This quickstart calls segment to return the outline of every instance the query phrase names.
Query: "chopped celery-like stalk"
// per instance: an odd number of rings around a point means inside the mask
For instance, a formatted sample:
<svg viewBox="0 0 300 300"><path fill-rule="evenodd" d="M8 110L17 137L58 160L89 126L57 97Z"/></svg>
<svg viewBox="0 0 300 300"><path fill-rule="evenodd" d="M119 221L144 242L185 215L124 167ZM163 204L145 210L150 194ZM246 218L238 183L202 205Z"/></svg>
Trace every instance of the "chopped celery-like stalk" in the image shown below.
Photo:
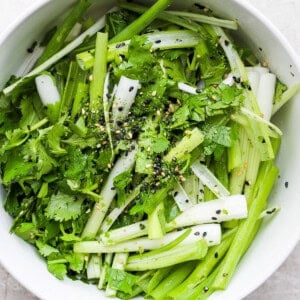
<svg viewBox="0 0 300 300"><path fill-rule="evenodd" d="M96 42L95 60L93 67L92 80L90 86L90 109L92 113L98 115L102 112L103 108L103 100L104 88L105 78L107 70L107 55L108 33L97 33Z"/></svg>
<svg viewBox="0 0 300 300"><path fill-rule="evenodd" d="M181 263L186 261L197 260L202 259L206 255L207 251L207 244L204 240L200 240L196 242L191 244L181 246L177 246L167 251L163 251L152 255L151 251L145 255L143 254L130 256L125 267L125 270L130 271L141 271L162 268Z"/></svg>
<svg viewBox="0 0 300 300"><path fill-rule="evenodd" d="M226 256L216 277L213 285L215 289L225 289L233 275L235 269L238 263L247 249L254 236L250 234L256 229L256 223L261 213L265 208L267 199L278 176L278 169L274 165L273 161L268 162L265 162L261 169L253 191L250 198L249 205L250 206L248 218L241 222L241 223Z"/></svg>
<svg viewBox="0 0 300 300"><path fill-rule="evenodd" d="M238 25L237 21L229 20L222 19L204 15L198 14L182 11L167 11L167 13L186 18L190 20L193 20L197 22L213 25L217 26L234 30L238 30Z"/></svg>
<svg viewBox="0 0 300 300"><path fill-rule="evenodd" d="M165 9L170 5L172 1L170 0L158 0L138 18L130 24L123 30L115 36L109 41L112 42L110 43L123 41L129 39L133 36L139 33L148 25L154 20L159 13Z"/></svg>
<svg viewBox="0 0 300 300"><path fill-rule="evenodd" d="M60 24L54 35L48 43L44 51L38 60L36 64L38 66L45 62L49 58L54 55L63 47L66 40L75 25L83 15L86 11L90 4L90 0L79 0L73 8L68 15L64 20L62 24Z"/></svg>

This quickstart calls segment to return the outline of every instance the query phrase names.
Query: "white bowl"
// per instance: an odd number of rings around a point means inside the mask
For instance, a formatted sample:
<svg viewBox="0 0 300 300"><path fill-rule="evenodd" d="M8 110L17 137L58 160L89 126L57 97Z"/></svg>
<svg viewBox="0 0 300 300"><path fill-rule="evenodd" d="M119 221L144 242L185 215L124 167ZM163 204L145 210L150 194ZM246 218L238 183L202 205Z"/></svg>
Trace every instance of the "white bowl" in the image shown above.
<svg viewBox="0 0 300 300"><path fill-rule="evenodd" d="M280 265L288 256L300 238L300 221L299 217L300 207L300 189L298 181L300 175L299 136L300 94L296 99L283 108L274 120L284 132L282 144L277 162L280 169L280 176L270 199L271 204L279 203L282 208L281 212L271 221L264 223L254 242L240 264L226 292L217 292L210 299L234 300L243 298L265 281ZM48 272L45 264L32 247L14 235L9 234L11 219L0 206L0 261L9 272L28 289L42 299L48 299L63 300L67 299L78 300L87 299L91 300L105 298L103 294L94 286L67 279L63 281L59 281ZM277 74L282 81L289 85L300 80L300 62L288 43L272 24L259 13L243 0L227 0L225 6L223 0L204 0L200 2L208 5L215 13L225 17L238 19L240 26L239 34L258 56L267 61L272 71ZM35 5L26 10L11 27L0 35L0 88L4 84L11 74L16 72L26 55L26 50L35 40L40 38L55 21L62 11L66 10L74 0L61 1L57 0L38 0ZM180 6L196 8L193 1L187 0ZM101 1L101 8L112 6L113 1ZM288 188L285 188L285 181L289 182ZM179 5L182 1L174 1ZM0 197L4 197L2 191Z"/></svg>

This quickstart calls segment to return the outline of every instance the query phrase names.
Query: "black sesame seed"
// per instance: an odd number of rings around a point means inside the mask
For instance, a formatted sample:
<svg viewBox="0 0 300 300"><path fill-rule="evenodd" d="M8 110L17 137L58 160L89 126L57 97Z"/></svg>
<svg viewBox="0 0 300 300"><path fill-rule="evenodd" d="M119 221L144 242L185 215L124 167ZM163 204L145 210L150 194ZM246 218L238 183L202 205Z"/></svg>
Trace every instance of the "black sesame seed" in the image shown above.
<svg viewBox="0 0 300 300"><path fill-rule="evenodd" d="M175 198L178 194L177 190L174 194L174 196Z"/></svg>
<svg viewBox="0 0 300 300"><path fill-rule="evenodd" d="M267 211L265 212L268 214L273 214L276 210L276 208L271 209L273 210Z"/></svg>
<svg viewBox="0 0 300 300"><path fill-rule="evenodd" d="M227 40L224 41L225 46L228 46L229 45L229 41Z"/></svg>
<svg viewBox="0 0 300 300"><path fill-rule="evenodd" d="M189 203L189 199L186 199L185 202L188 203Z"/></svg>
<svg viewBox="0 0 300 300"><path fill-rule="evenodd" d="M237 83L240 83L241 81L240 77L233 76L233 80Z"/></svg>
<svg viewBox="0 0 300 300"><path fill-rule="evenodd" d="M134 88L132 85L129 89L129 92L131 92L135 89Z"/></svg>
<svg viewBox="0 0 300 300"><path fill-rule="evenodd" d="M221 214L221 210L216 210L216 214Z"/></svg>
<svg viewBox="0 0 300 300"><path fill-rule="evenodd" d="M115 190L115 187L111 187L111 190Z"/></svg>
<svg viewBox="0 0 300 300"><path fill-rule="evenodd" d="M260 51L264 51L263 50L260 46L259 49Z"/></svg>
<svg viewBox="0 0 300 300"><path fill-rule="evenodd" d="M157 44L161 43L161 40L156 40L155 43Z"/></svg>
<svg viewBox="0 0 300 300"><path fill-rule="evenodd" d="M33 43L27 50L28 53L33 53L35 48L37 45L38 44L37 41L34 41Z"/></svg>
<svg viewBox="0 0 300 300"><path fill-rule="evenodd" d="M218 252L215 252L214 257L217 259L219 256Z"/></svg>
<svg viewBox="0 0 300 300"><path fill-rule="evenodd" d="M245 183L245 185L249 186L250 185L249 181L246 180Z"/></svg>
<svg viewBox="0 0 300 300"><path fill-rule="evenodd" d="M217 217L213 217L210 219L214 220L217 220Z"/></svg>
<svg viewBox="0 0 300 300"><path fill-rule="evenodd" d="M199 236L200 234L201 233L197 231L193 234L196 236Z"/></svg>
<svg viewBox="0 0 300 300"><path fill-rule="evenodd" d="M209 287L206 286L203 288L203 292L206 293L209 291Z"/></svg>
<svg viewBox="0 0 300 300"><path fill-rule="evenodd" d="M145 225L143 224L139 224L140 229L143 230L145 229Z"/></svg>
<svg viewBox="0 0 300 300"><path fill-rule="evenodd" d="M288 189L289 183L287 180L284 184L286 189L287 187Z"/></svg>
<svg viewBox="0 0 300 300"><path fill-rule="evenodd" d="M202 235L204 237L208 236L207 235L207 232L203 232Z"/></svg>
<svg viewBox="0 0 300 300"><path fill-rule="evenodd" d="M114 47L119 48L126 46L125 45L125 43L123 42L121 43L119 43Z"/></svg>
<svg viewBox="0 0 300 300"><path fill-rule="evenodd" d="M182 39L176 38L176 42L182 42Z"/></svg>
<svg viewBox="0 0 300 300"><path fill-rule="evenodd" d="M204 190L203 189L198 190L201 191L199 192L203 194L204 192Z"/></svg>
<svg viewBox="0 0 300 300"><path fill-rule="evenodd" d="M266 143L266 140L264 139L263 138L262 143Z"/></svg>
<svg viewBox="0 0 300 300"><path fill-rule="evenodd" d="M119 108L118 106L118 111L121 111L119 112L123 111L124 108L121 106Z"/></svg>

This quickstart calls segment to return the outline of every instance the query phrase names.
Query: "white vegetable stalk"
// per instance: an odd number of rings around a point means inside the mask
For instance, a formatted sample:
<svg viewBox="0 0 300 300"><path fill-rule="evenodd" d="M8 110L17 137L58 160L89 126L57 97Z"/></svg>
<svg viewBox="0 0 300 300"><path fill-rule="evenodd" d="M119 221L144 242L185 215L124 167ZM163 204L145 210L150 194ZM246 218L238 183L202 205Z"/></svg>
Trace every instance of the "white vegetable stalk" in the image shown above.
<svg viewBox="0 0 300 300"><path fill-rule="evenodd" d="M233 86L235 82L234 77L235 76L231 73L229 73L226 78L222 81L222 83L227 85L229 86Z"/></svg>
<svg viewBox="0 0 300 300"><path fill-rule="evenodd" d="M100 231L103 232L107 232L113 224L125 209L134 199L138 196L140 189L141 186L139 186L129 195L124 204L119 207L114 208L105 219L100 228Z"/></svg>
<svg viewBox="0 0 300 300"><path fill-rule="evenodd" d="M164 31L145 34L149 42L153 43L152 48L153 50L158 49L164 50L172 48L185 48L192 47L198 44L200 40L200 38L198 34L194 32L186 30L180 30L176 31Z"/></svg>
<svg viewBox="0 0 300 300"><path fill-rule="evenodd" d="M106 126L106 130L108 135L109 140L112 153L112 161L114 157L114 150L112 138L110 123L109 110L109 87L109 83L110 75L109 71L106 75L104 84L103 97L103 105L104 117Z"/></svg>
<svg viewBox="0 0 300 300"><path fill-rule="evenodd" d="M207 167L199 162L196 162L191 165L191 168L194 174L199 178L201 182L211 190L217 197L228 196L231 194L229 192L223 185Z"/></svg>
<svg viewBox="0 0 300 300"><path fill-rule="evenodd" d="M17 77L21 77L26 75L27 73L31 71L34 66L36 62L44 51L44 47L36 46L33 52L34 53L29 54L23 62L18 70L16 74Z"/></svg>
<svg viewBox="0 0 300 300"><path fill-rule="evenodd" d="M168 226L176 228L184 226L189 226L199 224L210 223L215 222L219 223L236 219L241 219L246 218L248 213L247 208L247 203L245 195L231 195L233 196L223 197L218 199L200 203L196 205L185 211L168 224Z"/></svg>
<svg viewBox="0 0 300 300"><path fill-rule="evenodd" d="M186 178L186 179L187 180L182 183L182 186L189 198L192 205L194 205L198 203L199 201L203 200L203 184L201 183L200 182L198 177L194 175L191 175Z"/></svg>
<svg viewBox="0 0 300 300"><path fill-rule="evenodd" d="M46 70L58 61L71 52L81 44L82 44L85 39L89 36L92 36L99 31L105 26L106 20L105 16L103 16L93 25L74 40L65 47L50 58L42 64L33 70L25 76L17 81L11 85L2 90L5 95L11 94L10 93L26 78L33 77Z"/></svg>
<svg viewBox="0 0 300 300"><path fill-rule="evenodd" d="M166 231L169 232L177 228L183 228L181 227L213 223L218 223L231 220L246 218L247 216L247 205L245 195L233 195L231 196L223 197L219 199L213 200L206 202L202 202L193 206L185 211L171 222L166 225ZM105 244L112 245L120 242L147 235L148 231L148 221L147 220L139 222L110 231L100 236L100 240Z"/></svg>
<svg viewBox="0 0 300 300"><path fill-rule="evenodd" d="M247 72L251 71L256 72L260 75L262 75L268 73L269 73L269 69L265 67L262 67L260 64L252 67L246 67Z"/></svg>
<svg viewBox="0 0 300 300"><path fill-rule="evenodd" d="M104 244L112 244L121 242L126 240L133 239L138 237L143 236L148 234L148 221L147 220L143 221L142 221L131 224L130 225L111 230L106 233L101 234L99 238Z"/></svg>
<svg viewBox="0 0 300 300"><path fill-rule="evenodd" d="M79 36L80 33L82 28L82 24L81 24L77 22L73 27L66 38L66 42L70 42L75 39L75 38Z"/></svg>
<svg viewBox="0 0 300 300"><path fill-rule="evenodd" d="M112 265L112 268L115 269L124 270L127 262L128 257L128 253L118 253L116 254L115 254ZM107 287L105 292L106 296L111 297L115 297L117 291L108 286Z"/></svg>
<svg viewBox="0 0 300 300"><path fill-rule="evenodd" d="M124 120L127 116L133 103L134 103L135 98L140 85L139 80L135 80L128 78L124 76L121 76L116 92L114 99L112 110L114 124L115 124L117 120Z"/></svg>
<svg viewBox="0 0 300 300"><path fill-rule="evenodd" d="M148 250L152 250L161 248L172 242L181 236L185 232L185 228L183 230L171 232L163 236L163 238L151 240L147 237L135 239L113 245L105 245L98 241L85 241L74 244L74 251L78 253L101 253L136 252L142 252ZM191 227L191 233L178 245L186 245L197 241L204 238L209 246L218 245L221 241L221 226L218 224L205 224Z"/></svg>
<svg viewBox="0 0 300 300"><path fill-rule="evenodd" d="M241 109L241 113L249 118L261 123L265 124L272 130L278 134L276 135L282 136L283 134L281 130L275 125L269 121L264 118L261 117L249 110L243 107Z"/></svg>
<svg viewBox="0 0 300 300"><path fill-rule="evenodd" d="M174 190L172 192L173 197L180 211L184 211L192 206L193 204L191 200L184 189L180 183L177 183Z"/></svg>
<svg viewBox="0 0 300 300"><path fill-rule="evenodd" d="M268 121L270 120L272 114L273 102L275 91L276 81L276 77L274 74L270 73L266 73L262 75L261 75L258 89L257 98L258 103L264 119Z"/></svg>
<svg viewBox="0 0 300 300"><path fill-rule="evenodd" d="M256 98L257 98L258 94L259 84L260 80L260 76L259 72L254 71L254 69L250 69L250 66L247 70L248 77L251 88Z"/></svg>
<svg viewBox="0 0 300 300"><path fill-rule="evenodd" d="M135 156L137 152L137 145L135 145L134 149L130 151L127 155L123 154L116 163L111 171L103 188L100 195L102 200L95 204L91 215L82 233L82 237L94 237L97 233L107 212L112 201L116 194L114 187L114 178L125 171L133 167L135 160Z"/></svg>
<svg viewBox="0 0 300 300"><path fill-rule="evenodd" d="M112 263L113 255L112 253L109 253L105 254L104 262L101 271L101 273L98 285L98 289L103 289L104 286L106 282L107 278L106 279L107 272Z"/></svg>
<svg viewBox="0 0 300 300"><path fill-rule="evenodd" d="M182 82L178 82L178 89L182 91L193 95L197 95L198 94L197 89L198 88L189 85Z"/></svg>
<svg viewBox="0 0 300 300"><path fill-rule="evenodd" d="M96 279L100 278L101 273L101 269L102 261L101 255L92 255L88 263L87 270L87 278L90 279Z"/></svg>
<svg viewBox="0 0 300 300"><path fill-rule="evenodd" d="M37 76L35 79L36 87L41 100L44 105L46 106L50 104L55 104L60 101L61 98L58 89L55 84L53 79L51 75L44 74Z"/></svg>

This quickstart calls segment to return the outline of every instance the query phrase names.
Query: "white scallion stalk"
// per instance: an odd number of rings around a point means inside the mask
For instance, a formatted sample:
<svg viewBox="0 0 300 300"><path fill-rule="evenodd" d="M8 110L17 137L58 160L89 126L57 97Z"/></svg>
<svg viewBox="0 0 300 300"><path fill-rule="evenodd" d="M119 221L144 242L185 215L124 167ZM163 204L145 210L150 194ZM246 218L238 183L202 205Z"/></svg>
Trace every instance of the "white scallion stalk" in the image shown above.
<svg viewBox="0 0 300 300"><path fill-rule="evenodd" d="M107 232L100 235L99 240L103 242L105 244L113 244L121 242L127 240L136 238L142 236L147 235L148 231L148 220L144 220L146 221L142 221L131 224L126 226L111 230Z"/></svg>
<svg viewBox="0 0 300 300"><path fill-rule="evenodd" d="M195 95L199 94L197 92L197 88L189 85L182 82L178 82L178 89L184 92Z"/></svg>
<svg viewBox="0 0 300 300"><path fill-rule="evenodd" d="M118 253L116 254L115 254L112 265L112 268L115 269L124 270L127 262L128 257L128 253ZM109 297L115 297L117 292L115 289L113 289L108 285L105 292L105 295Z"/></svg>
<svg viewBox="0 0 300 300"><path fill-rule="evenodd" d="M140 187L142 186L139 186L135 188L133 192L129 195L124 204L123 204L119 207L114 208L108 215L103 222L100 228L100 230L103 234L103 232L107 232L120 215L125 209L138 195L140 191Z"/></svg>
<svg viewBox="0 0 300 300"><path fill-rule="evenodd" d="M246 67L247 72L250 71L251 71L259 73L259 75L263 75L264 74L269 73L269 69L260 65L255 65L257 66L250 67Z"/></svg>
<svg viewBox="0 0 300 300"><path fill-rule="evenodd" d="M67 55L80 45L88 36L92 36L102 29L105 26L106 20L105 16L103 16L93 25L74 40L65 47L50 58L42 64L33 70L25 76L21 78L17 81L4 89L3 88L3 93L6 95L10 94L24 79L31 77L33 77L46 70L61 59Z"/></svg>
<svg viewBox="0 0 300 300"><path fill-rule="evenodd" d="M106 75L104 84L103 97L103 105L104 117L105 121L106 129L108 136L112 153L112 159L110 160L113 160L114 156L114 150L112 138L110 123L110 119L109 112L110 108L109 101L109 84L110 74L109 71Z"/></svg>
<svg viewBox="0 0 300 300"><path fill-rule="evenodd" d="M185 18L201 23L219 26L225 28L236 30L238 29L238 22L235 20L229 20L217 18L200 14L182 11L169 11L168 9L167 13Z"/></svg>
<svg viewBox="0 0 300 300"><path fill-rule="evenodd" d="M70 42L79 36L80 33L82 29L82 24L81 24L77 22L73 27L69 33L65 40L66 42Z"/></svg>
<svg viewBox="0 0 300 300"><path fill-rule="evenodd" d="M233 86L235 82L234 77L232 73L229 73L226 78L222 81L222 83L227 85L229 86Z"/></svg>
<svg viewBox="0 0 300 300"><path fill-rule="evenodd" d="M198 224L202 224L215 222L217 223L237 219L241 219L246 218L248 213L247 208L247 203L245 195L231 195L233 196L222 197L218 199L200 203L188 209L182 213L167 225L174 228L194 225Z"/></svg>
<svg viewBox="0 0 300 300"><path fill-rule="evenodd" d="M184 211L193 205L192 201L191 200L182 186L179 182L178 182L172 192L173 197L180 211Z"/></svg>
<svg viewBox="0 0 300 300"><path fill-rule="evenodd" d="M193 205L198 203L200 200L199 196L200 192L200 188L202 191L203 187L202 182L201 185L198 177L194 175L191 175L186 178L186 179L187 180L182 183L182 186L188 196L188 197Z"/></svg>
<svg viewBox="0 0 300 300"><path fill-rule="evenodd" d="M256 71L253 69L249 67L247 70L248 77L251 88L255 96L256 98L258 94L258 93L260 78L261 75Z"/></svg>
<svg viewBox="0 0 300 300"><path fill-rule="evenodd" d="M119 120L124 120L127 116L133 103L134 103L136 95L140 85L139 80L135 80L128 78L124 76L121 76L116 92L114 99L112 110L112 112L114 124Z"/></svg>
<svg viewBox="0 0 300 300"><path fill-rule="evenodd" d="M161 238L157 239L151 240L147 237L139 238L116 244L112 245L106 245L98 241L85 241L74 244L74 252L81 253L108 253L131 252L142 252L142 251L158 249L165 246L180 237L185 231L185 229L181 230L168 233ZM209 246L218 245L221 241L221 226L218 224L204 224L202 225L192 226L190 234L179 244L182 245L186 245L194 242L204 238Z"/></svg>
<svg viewBox="0 0 300 300"><path fill-rule="evenodd" d="M249 118L258 122L268 125L268 127L272 130L278 134L276 135L282 136L283 133L282 132L277 126L265 119L261 117L249 110L243 107L241 109L241 113L248 117Z"/></svg>
<svg viewBox="0 0 300 300"><path fill-rule="evenodd" d="M247 218L247 203L244 195L233 195L231 196L223 197L218 199L199 203L186 210L172 221L166 225L166 231L169 232L177 228L181 228L187 226L199 225L203 224L216 223L238 219ZM147 235L148 231L148 220L138 222L133 224L109 231L99 237L103 244L111 245L135 238Z"/></svg>
<svg viewBox="0 0 300 300"><path fill-rule="evenodd" d="M133 167L135 160L135 156L137 152L137 145L134 145L134 149L128 152L127 155L123 154L118 160L111 171L103 188L100 195L101 199L98 204L97 202L94 207L91 215L82 233L82 237L95 237L110 206L112 201L116 194L114 187L114 178L125 171Z"/></svg>
<svg viewBox="0 0 300 300"><path fill-rule="evenodd" d="M96 279L100 278L101 272L102 260L101 255L92 255L88 263L87 270L87 278L90 279Z"/></svg>
<svg viewBox="0 0 300 300"><path fill-rule="evenodd" d="M191 31L185 30L179 30L177 31L165 31L157 32L146 34L144 35L147 37L148 41L153 43L152 48L154 50L158 49L162 50L166 50L172 48L186 48L193 47L199 43L200 42L200 38L199 34L196 33Z"/></svg>
<svg viewBox="0 0 300 300"><path fill-rule="evenodd" d="M199 162L194 162L191 166L191 168L194 174L199 178L202 183L206 186L218 197L225 196L229 196L230 194L229 192L223 185L207 167Z"/></svg>
<svg viewBox="0 0 300 300"><path fill-rule="evenodd" d="M44 47L36 46L33 52L34 53L32 53L26 57L26 58L22 63L16 74L17 77L22 77L26 75L27 73L31 71L34 66L36 62L44 51Z"/></svg>
<svg viewBox="0 0 300 300"><path fill-rule="evenodd" d="M257 98L258 103L264 119L268 121L270 120L272 114L273 102L275 91L276 81L276 77L274 74L270 73L265 73L260 76L260 80L258 89Z"/></svg>
<svg viewBox="0 0 300 300"><path fill-rule="evenodd" d="M41 74L43 75L40 75L35 78L35 82L38 93L43 104L46 106L50 104L54 104L60 101L61 98L57 87L54 82L54 78L52 76L45 74Z"/></svg>

